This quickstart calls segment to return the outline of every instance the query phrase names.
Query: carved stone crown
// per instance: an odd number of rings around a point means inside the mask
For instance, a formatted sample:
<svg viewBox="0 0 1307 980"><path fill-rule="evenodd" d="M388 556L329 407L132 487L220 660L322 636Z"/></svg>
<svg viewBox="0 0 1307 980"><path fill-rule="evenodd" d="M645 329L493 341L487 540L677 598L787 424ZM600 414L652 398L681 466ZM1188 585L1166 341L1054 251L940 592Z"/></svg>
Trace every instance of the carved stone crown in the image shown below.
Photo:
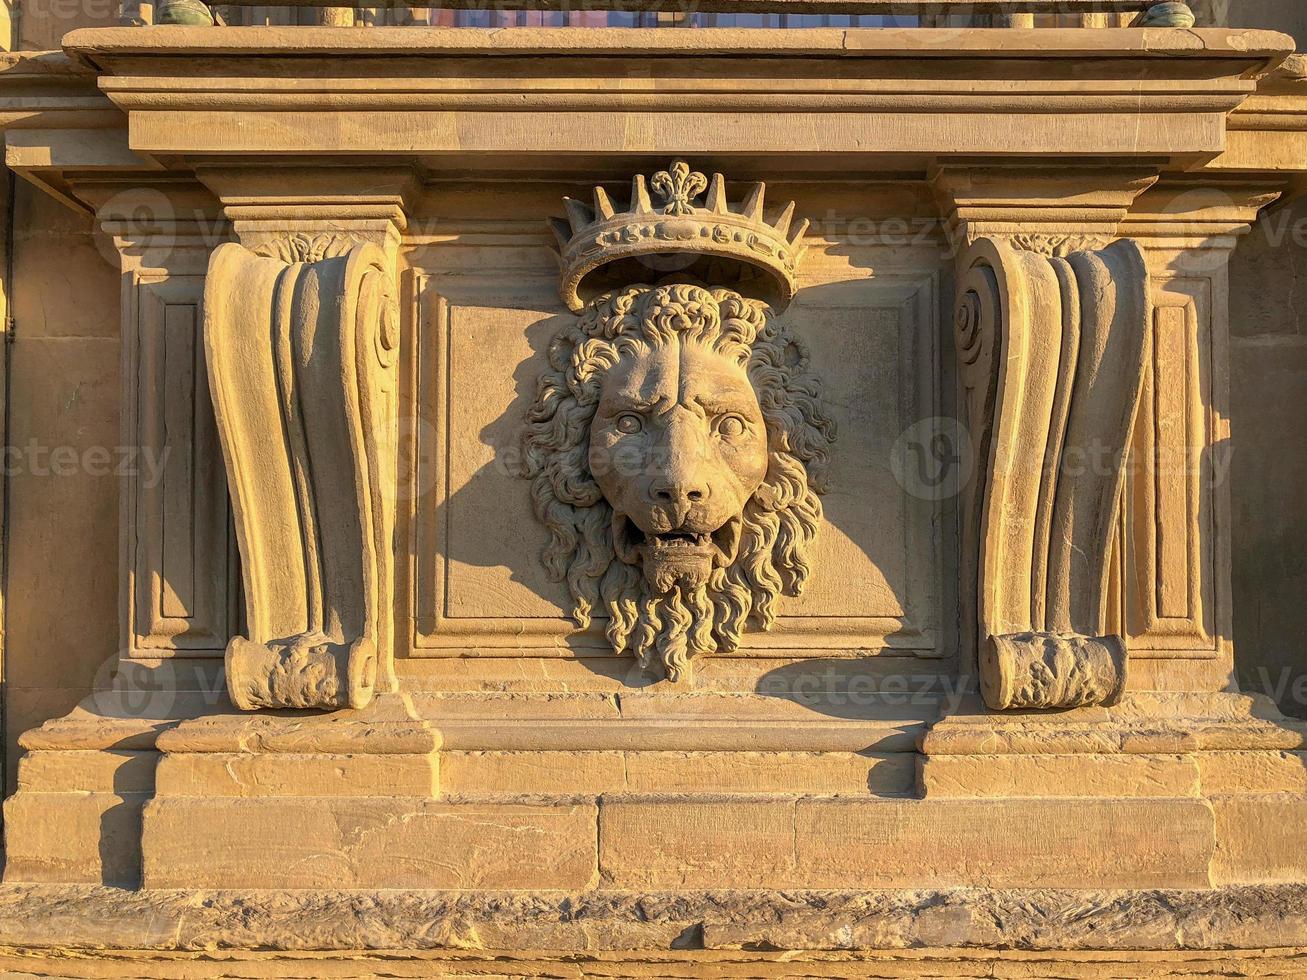
<svg viewBox="0 0 1307 980"><path fill-rule="evenodd" d="M646 181L644 175L634 176L629 206L619 211L603 187L594 187L592 205L565 197L567 217L550 219L559 248L561 270L560 295L571 310L580 312L594 296L637 283L654 281L671 274L682 274L765 301L778 311L787 306L795 291L795 271L804 249L802 238L809 225L805 219L791 229L795 205L792 201L770 222L764 216L764 183L755 184L741 205L728 202L725 178L718 172L710 180L679 159ZM661 201L654 205L650 191Z"/></svg>

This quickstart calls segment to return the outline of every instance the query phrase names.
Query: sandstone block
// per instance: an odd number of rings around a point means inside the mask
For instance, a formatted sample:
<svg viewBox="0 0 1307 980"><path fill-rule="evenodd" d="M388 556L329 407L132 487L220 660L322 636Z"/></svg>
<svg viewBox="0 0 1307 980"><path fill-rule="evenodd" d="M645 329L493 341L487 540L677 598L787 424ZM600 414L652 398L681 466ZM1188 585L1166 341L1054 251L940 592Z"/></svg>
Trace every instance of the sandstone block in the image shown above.
<svg viewBox="0 0 1307 980"><path fill-rule="evenodd" d="M1215 884L1246 884L1272 882L1302 881L1307 875L1307 797L1284 795L1215 796L1211 803L1215 816L1216 846L1210 873Z"/></svg>
<svg viewBox="0 0 1307 980"><path fill-rule="evenodd" d="M1204 887L1213 847L1213 817L1205 802L1189 799L925 800L771 797L729 800L657 798L604 799L600 819L600 869L605 881L615 887L648 888L718 887L726 879L743 887L798 888L930 887L980 885L994 887Z"/></svg>
<svg viewBox="0 0 1307 980"><path fill-rule="evenodd" d="M382 755L302 754L184 753L164 756L157 769L157 791L161 797L300 797L304 796L363 797L374 796L383 788L399 797L435 797L439 792L439 754L386 754Z"/></svg>
<svg viewBox="0 0 1307 980"><path fill-rule="evenodd" d="M70 882L134 887L140 883L141 837L141 811L150 795L142 793L23 792L11 797L4 805L6 844L5 882Z"/></svg>
<svg viewBox="0 0 1307 980"><path fill-rule="evenodd" d="M1193 797L1199 795L1199 774L1195 756L1175 755L1078 754L1074 755L1011 755L931 756L922 763L921 793L928 798L1089 797Z"/></svg>
<svg viewBox="0 0 1307 980"><path fill-rule="evenodd" d="M449 804L415 798L303 798L295 799L156 798L145 810L143 831L144 883L149 888L389 888L581 889L591 884L596 874L594 805L506 805Z"/></svg>

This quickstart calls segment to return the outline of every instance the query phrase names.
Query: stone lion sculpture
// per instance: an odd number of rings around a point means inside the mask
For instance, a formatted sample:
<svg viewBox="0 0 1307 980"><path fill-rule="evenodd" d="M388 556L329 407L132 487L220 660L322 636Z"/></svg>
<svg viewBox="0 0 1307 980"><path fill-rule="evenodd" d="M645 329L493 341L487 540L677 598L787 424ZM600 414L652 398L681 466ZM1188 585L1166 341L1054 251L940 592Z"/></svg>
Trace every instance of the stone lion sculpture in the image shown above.
<svg viewBox="0 0 1307 980"><path fill-rule="evenodd" d="M573 619L584 630L596 615L607 615L606 636L615 652L634 654L643 668L676 681L687 675L694 655L736 649L747 623L767 630L774 623L778 595L799 595L810 573L809 554L823 515L820 499L835 425L824 413L806 349L762 303L725 289L681 283L631 286L597 298L552 342L524 439L524 475L531 478L535 512L552 536L542 558L552 578L566 581L574 601Z"/></svg>

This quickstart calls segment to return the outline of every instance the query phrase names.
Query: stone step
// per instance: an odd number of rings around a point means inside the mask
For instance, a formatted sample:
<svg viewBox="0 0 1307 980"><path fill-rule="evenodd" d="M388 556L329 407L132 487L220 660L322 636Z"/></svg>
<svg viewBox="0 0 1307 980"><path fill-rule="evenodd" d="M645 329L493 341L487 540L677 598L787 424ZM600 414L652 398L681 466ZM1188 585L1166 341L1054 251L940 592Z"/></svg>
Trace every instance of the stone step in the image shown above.
<svg viewBox="0 0 1307 980"><path fill-rule="evenodd" d="M778 794L607 794L595 800L540 796L509 801L468 797L438 800L389 796L345 798L156 798L145 809L143 852L146 888L465 888L579 890L596 886L640 892L732 888L814 889L979 887L1012 888L1206 888L1217 842L1215 816L1206 801L1190 799L930 800Z"/></svg>
<svg viewBox="0 0 1307 980"><path fill-rule="evenodd" d="M443 721L438 726L446 750L479 751L551 751L555 752L610 751L636 752L643 751L866 752L878 753L914 752L918 738L927 730L925 722L834 721L830 720L798 721L723 718L711 720L667 719L588 721L565 719L529 719L495 720L468 718Z"/></svg>
<svg viewBox="0 0 1307 980"><path fill-rule="evenodd" d="M778 696L755 693L695 692L685 693L631 691L618 693L466 692L422 692L409 694L414 710L423 718L438 723L465 717L538 719L561 718L687 719L830 720L930 721L939 717L943 701L939 696L916 693L892 694L877 693L859 694L826 691Z"/></svg>
<svg viewBox="0 0 1307 980"><path fill-rule="evenodd" d="M905 697L900 700L868 697L852 703L827 695L807 701L754 694L680 694L635 692L619 694L413 694L414 710L441 733L445 750L469 752L695 752L888 753L915 752L917 740L938 715L939 705L936 699Z"/></svg>
<svg viewBox="0 0 1307 980"><path fill-rule="evenodd" d="M817 794L903 796L915 793L916 753L697 751L483 751L447 750L440 754L441 795L561 793L594 796L611 793L813 793Z"/></svg>

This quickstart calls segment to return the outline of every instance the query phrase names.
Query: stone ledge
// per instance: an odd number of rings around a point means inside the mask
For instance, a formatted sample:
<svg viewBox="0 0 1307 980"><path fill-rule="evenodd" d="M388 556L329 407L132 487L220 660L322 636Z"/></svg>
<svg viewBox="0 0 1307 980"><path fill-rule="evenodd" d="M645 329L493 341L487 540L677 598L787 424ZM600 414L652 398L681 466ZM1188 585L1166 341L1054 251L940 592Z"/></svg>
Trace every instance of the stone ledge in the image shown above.
<svg viewBox="0 0 1307 980"><path fill-rule="evenodd" d="M620 951L600 953L483 951L343 951L335 953L270 953L266 952L166 953L127 950L84 955L0 948L0 976L59 980L158 977L184 977L188 980L238 980L317 977L384 978L476 977L482 980L520 980L524 977L607 978L746 980L791 980L795 977L921 978L927 980L991 978L1006 980L1138 980L1143 969L1151 980L1228 976L1300 979L1307 961L1307 948L1202 953L1024 952L1005 950L964 951L941 949L793 953L769 951Z"/></svg>
<svg viewBox="0 0 1307 980"><path fill-rule="evenodd" d="M818 950L1003 949L1019 951L1190 951L1283 949L1307 946L1307 886L1298 884L1205 890L1032 890L706 891L677 893L522 891L125 890L95 886L0 885L0 947L23 948L32 952L146 950L173 952L239 950L295 951L568 950L576 951L701 949L738 950Z"/></svg>
<svg viewBox="0 0 1307 980"><path fill-rule="evenodd" d="M599 978L786 980L796 977L920 978L927 980L992 978L1004 980L1138 980L1143 969L1151 980L1228 976L1300 979L1307 963L1307 948L1202 953L1024 952L1005 950L964 951L941 949L793 953L769 951L619 951L602 953L483 951L345 951L334 953L159 953L127 950L84 955L0 948L0 974L7 977L99 980L103 978L184 977L188 980L238 980L317 977L384 978L476 977L480 980L520 980L524 977Z"/></svg>
<svg viewBox="0 0 1307 980"><path fill-rule="evenodd" d="M589 28L583 31L566 28L375 28L342 34L329 27L251 27L240 31L169 25L142 32L130 27L82 28L65 35L64 48L71 54L95 62L98 56L146 53L239 53L299 55L337 54L526 53L572 57L578 52L611 54L670 53L681 57L689 54L759 52L771 57L820 53L846 57L937 58L968 54L1049 59L1107 53L1116 57L1131 54L1158 59L1182 57L1214 59L1261 56L1273 67L1294 51L1293 38L1275 31L1213 28L1183 30L1119 28L1093 31L1026 29L835 28L771 30L765 36L749 28L698 28L692 34L673 28Z"/></svg>

